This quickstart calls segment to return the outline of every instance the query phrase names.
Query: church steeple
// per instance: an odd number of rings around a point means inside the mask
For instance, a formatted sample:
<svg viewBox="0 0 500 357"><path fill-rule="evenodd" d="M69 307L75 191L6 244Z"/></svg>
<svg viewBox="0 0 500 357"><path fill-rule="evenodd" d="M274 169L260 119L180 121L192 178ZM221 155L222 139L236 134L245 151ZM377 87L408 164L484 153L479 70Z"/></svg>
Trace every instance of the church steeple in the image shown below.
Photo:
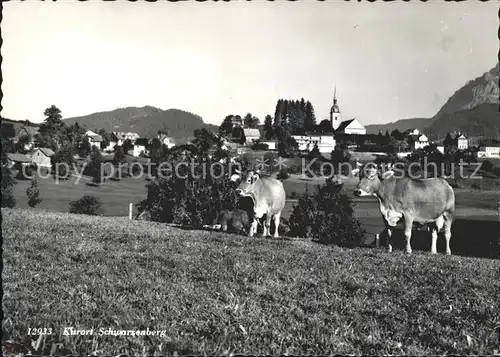
<svg viewBox="0 0 500 357"><path fill-rule="evenodd" d="M340 124L340 111L339 107L337 103L336 90L336 82L334 88L333 104L330 110L330 120L332 127L334 130L338 128Z"/></svg>

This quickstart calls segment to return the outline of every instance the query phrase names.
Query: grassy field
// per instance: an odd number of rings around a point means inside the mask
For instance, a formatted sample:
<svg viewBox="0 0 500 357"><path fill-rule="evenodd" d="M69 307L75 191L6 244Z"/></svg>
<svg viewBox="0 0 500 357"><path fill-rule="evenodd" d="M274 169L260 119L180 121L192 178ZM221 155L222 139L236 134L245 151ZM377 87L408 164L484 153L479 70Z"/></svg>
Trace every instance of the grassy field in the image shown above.
<svg viewBox="0 0 500 357"><path fill-rule="evenodd" d="M397 251L391 254L375 249L346 249L315 244L307 241L253 238L202 231L186 231L164 225L121 218L93 217L39 211L2 209L4 309L4 340L16 344L17 352L40 354L126 354L130 355L203 354L395 354L399 355L486 354L498 353L499 347L494 328L500 324L496 298L500 284L498 277L500 261L494 260L416 253L409 257ZM165 336L99 336L99 328L119 330L165 330ZM64 327L93 330L96 334L88 336L63 336ZM52 328L52 334L40 338L26 334L30 327Z"/></svg>

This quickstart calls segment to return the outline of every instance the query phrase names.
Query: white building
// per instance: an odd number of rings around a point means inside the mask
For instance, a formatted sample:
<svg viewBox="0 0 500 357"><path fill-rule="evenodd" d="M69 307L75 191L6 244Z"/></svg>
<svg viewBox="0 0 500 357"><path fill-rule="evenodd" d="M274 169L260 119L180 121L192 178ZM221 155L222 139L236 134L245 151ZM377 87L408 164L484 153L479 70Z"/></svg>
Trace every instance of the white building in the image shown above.
<svg viewBox="0 0 500 357"><path fill-rule="evenodd" d="M427 136L424 134L419 134L417 135L410 135L407 140L409 145L412 150L416 150L421 149L429 145L429 141Z"/></svg>
<svg viewBox="0 0 500 357"><path fill-rule="evenodd" d="M482 146L478 149L480 149L477 153L477 157L480 158L500 158L500 145L491 145L489 146Z"/></svg>
<svg viewBox="0 0 500 357"><path fill-rule="evenodd" d="M130 139L133 145L133 143L140 137L137 133L133 132L112 132L113 136L112 140L117 142L117 145L121 146L125 140Z"/></svg>
<svg viewBox="0 0 500 357"><path fill-rule="evenodd" d="M340 126L334 131L337 133L353 134L360 135L366 135L366 128L355 118L352 119L340 122Z"/></svg>
<svg viewBox="0 0 500 357"><path fill-rule="evenodd" d="M51 157L55 154L53 150L49 148L38 148L32 153L31 158L32 162L36 164L37 166L49 168L51 167Z"/></svg>
<svg viewBox="0 0 500 357"><path fill-rule="evenodd" d="M262 144L264 144L268 145L268 150L277 150L277 142L272 140L267 140L265 141L261 141Z"/></svg>
<svg viewBox="0 0 500 357"><path fill-rule="evenodd" d="M100 150L101 146L101 143L103 140L102 136L89 130L85 133L85 137L87 138L90 145L96 147Z"/></svg>
<svg viewBox="0 0 500 357"><path fill-rule="evenodd" d="M169 149L174 146L176 145L175 142L175 141L172 137L168 137L168 136L164 134L160 134L159 136L158 134L158 140L162 143L160 144L166 145Z"/></svg>
<svg viewBox="0 0 500 357"><path fill-rule="evenodd" d="M335 148L336 142L335 138L333 134L311 134L313 133L305 135L292 135L292 138L297 142L299 151L311 151L316 144L320 152L323 153L331 153Z"/></svg>
<svg viewBox="0 0 500 357"><path fill-rule="evenodd" d="M134 157L140 156L141 153L147 154L148 139L144 138L139 138L134 141L133 154Z"/></svg>
<svg viewBox="0 0 500 357"><path fill-rule="evenodd" d="M244 130L244 134L246 139L246 143L250 143L250 144L260 139L260 133L259 129L253 128L246 128L242 130Z"/></svg>
<svg viewBox="0 0 500 357"><path fill-rule="evenodd" d="M468 141L467 137L463 134L461 134L456 138L457 144L457 148L460 150L467 150L468 148Z"/></svg>

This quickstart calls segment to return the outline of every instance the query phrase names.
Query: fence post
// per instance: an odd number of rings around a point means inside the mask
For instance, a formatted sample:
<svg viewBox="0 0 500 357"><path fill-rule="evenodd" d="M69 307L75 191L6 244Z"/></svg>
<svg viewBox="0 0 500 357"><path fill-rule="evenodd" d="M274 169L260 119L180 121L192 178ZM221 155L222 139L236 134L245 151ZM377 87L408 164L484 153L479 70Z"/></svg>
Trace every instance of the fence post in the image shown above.
<svg viewBox="0 0 500 357"><path fill-rule="evenodd" d="M376 248L379 248L379 234L375 234L375 244Z"/></svg>
<svg viewBox="0 0 500 357"><path fill-rule="evenodd" d="M129 203L129 220L130 220L132 219L133 205L132 203Z"/></svg>
<svg viewBox="0 0 500 357"><path fill-rule="evenodd" d="M498 203L498 219L500 223L500 200Z"/></svg>

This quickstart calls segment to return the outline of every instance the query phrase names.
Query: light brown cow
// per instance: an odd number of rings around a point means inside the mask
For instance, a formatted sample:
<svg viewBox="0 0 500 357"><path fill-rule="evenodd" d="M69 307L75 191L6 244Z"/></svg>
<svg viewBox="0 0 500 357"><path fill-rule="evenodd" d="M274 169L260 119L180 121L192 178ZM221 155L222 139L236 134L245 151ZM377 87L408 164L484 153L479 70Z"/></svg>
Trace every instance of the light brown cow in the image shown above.
<svg viewBox="0 0 500 357"><path fill-rule="evenodd" d="M388 251L392 252L392 244L391 239L392 231L400 219L404 219L404 232L406 240L406 252L411 254L411 235L414 222L431 224L432 237L431 254L437 254L437 241L438 231L444 227L444 233L446 241L446 255L451 254L450 244L451 234L451 227L454 216L455 206L455 195L450 185L443 178L414 179L407 177L395 177L394 171L390 170L382 173L376 165L367 163L359 172L360 180L354 192L355 196L373 195L379 200L379 206L386 228Z"/></svg>

